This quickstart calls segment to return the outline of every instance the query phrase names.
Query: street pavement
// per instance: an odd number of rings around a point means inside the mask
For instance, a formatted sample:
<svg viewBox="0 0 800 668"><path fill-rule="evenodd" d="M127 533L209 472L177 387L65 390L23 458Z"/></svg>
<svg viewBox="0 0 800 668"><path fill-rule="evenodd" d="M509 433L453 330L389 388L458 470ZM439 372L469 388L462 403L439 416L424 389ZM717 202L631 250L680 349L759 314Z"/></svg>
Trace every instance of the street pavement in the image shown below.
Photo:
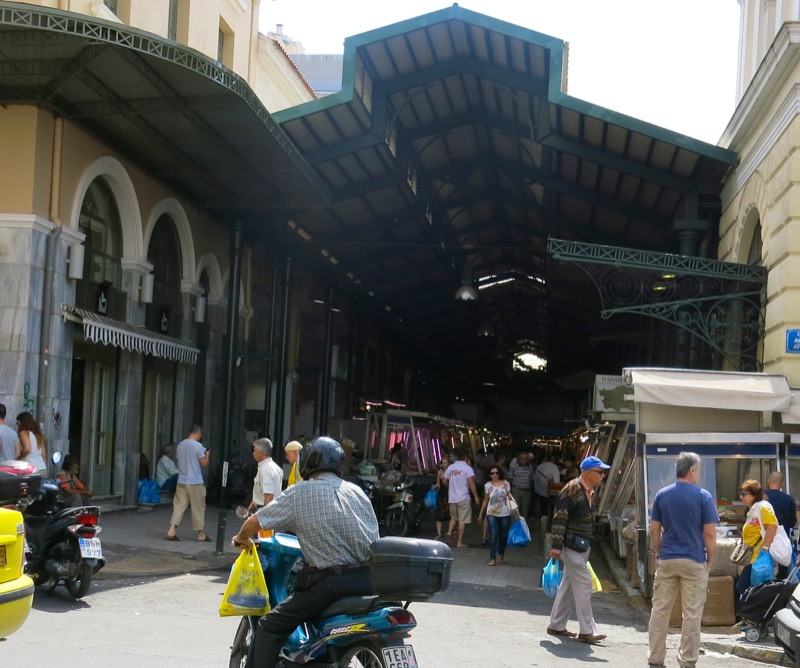
<svg viewBox="0 0 800 668"><path fill-rule="evenodd" d="M216 508L208 507L206 514L206 531L212 538L212 542L198 542L187 515L177 533L183 540L172 542L165 539L172 509L170 505L134 507L101 507L102 542L107 564L95 577L99 580L171 576L228 570L239 552L229 544L242 523L231 510L225 514L225 538L222 554L216 552L216 536L219 524L219 514ZM474 523L467 530L465 541L471 548L457 548L451 543L454 559L450 582L489 587L505 588L510 599L518 592L540 590L542 559L541 527L533 526L533 542L527 547L508 547L506 554L506 564L489 567L487 549L481 547L480 527ZM616 600L624 600L633 608L636 617L645 629L649 616L648 601L626 581L624 566L613 552L609 543L600 540L593 549L593 565L603 585L604 593L594 597L600 604L605 594ZM765 663L782 663L784 653L774 643L773 636L757 643L746 643L742 632L735 628L707 627L703 629L703 649L708 652L736 656ZM418 537L433 538L432 522L424 523ZM669 645L677 646L680 629L671 629ZM598 624L602 627L604 620L596 613Z"/></svg>

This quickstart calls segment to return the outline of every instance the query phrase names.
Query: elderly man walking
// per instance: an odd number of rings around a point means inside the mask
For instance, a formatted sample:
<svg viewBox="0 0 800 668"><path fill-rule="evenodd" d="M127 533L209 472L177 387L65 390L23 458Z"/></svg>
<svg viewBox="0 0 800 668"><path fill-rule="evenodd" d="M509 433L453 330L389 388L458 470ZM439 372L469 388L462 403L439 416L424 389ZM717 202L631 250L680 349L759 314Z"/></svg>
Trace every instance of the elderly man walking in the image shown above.
<svg viewBox="0 0 800 668"><path fill-rule="evenodd" d="M606 635L598 633L591 606L592 578L587 566L594 534L594 490L602 481L609 466L594 455L582 460L580 476L567 483L559 495L553 520L550 558L564 562L564 574L553 605L547 633L554 636L573 637L588 644L595 644L605 639ZM579 634L569 631L566 627L573 603L579 625Z"/></svg>
<svg viewBox="0 0 800 668"><path fill-rule="evenodd" d="M719 520L714 500L709 492L698 486L700 479L700 457L695 453L681 452L676 459L676 481L657 492L653 505L650 528L650 549L658 556L649 626L649 641L648 662L651 667L664 667L669 619L677 592L681 593L682 615L682 628L677 660L681 668L695 667L700 649L702 612L705 604L710 566L713 560L716 543L716 525Z"/></svg>

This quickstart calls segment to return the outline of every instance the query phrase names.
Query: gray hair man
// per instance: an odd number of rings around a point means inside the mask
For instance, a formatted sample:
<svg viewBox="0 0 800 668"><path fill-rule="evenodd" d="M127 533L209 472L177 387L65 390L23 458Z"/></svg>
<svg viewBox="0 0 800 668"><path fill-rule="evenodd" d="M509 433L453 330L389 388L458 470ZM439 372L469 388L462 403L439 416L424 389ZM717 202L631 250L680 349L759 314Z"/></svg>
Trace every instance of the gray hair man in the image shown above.
<svg viewBox="0 0 800 668"><path fill-rule="evenodd" d="M650 666L663 666L666 656L666 642L670 616L676 596L681 591L682 617L682 631L677 657L680 667L694 667L700 651L702 613L706 599L708 577L716 546L716 525L719 520L714 500L709 492L699 487L701 466L700 457L693 452L681 452L676 459L676 481L658 491L654 499L650 527L650 549L658 556L649 626L649 641L648 662Z"/></svg>
<svg viewBox="0 0 800 668"><path fill-rule="evenodd" d="M252 500L249 506L249 510L256 510L268 504L281 495L282 491L283 472L281 467L276 464L272 458L273 444L269 438L260 438L253 443L253 456L258 465L258 469L254 481Z"/></svg>

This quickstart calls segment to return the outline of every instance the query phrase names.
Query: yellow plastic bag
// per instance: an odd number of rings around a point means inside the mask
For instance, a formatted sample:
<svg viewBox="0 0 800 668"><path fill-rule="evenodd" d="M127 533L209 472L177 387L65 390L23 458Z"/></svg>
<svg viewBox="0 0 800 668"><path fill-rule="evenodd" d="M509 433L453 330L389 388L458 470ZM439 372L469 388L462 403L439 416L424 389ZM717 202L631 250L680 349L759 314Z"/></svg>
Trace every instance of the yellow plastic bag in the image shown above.
<svg viewBox="0 0 800 668"><path fill-rule="evenodd" d="M265 615L270 609L268 591L256 548L253 544L248 550L243 550L233 565L229 578L218 612L221 617L234 616Z"/></svg>
<svg viewBox="0 0 800 668"><path fill-rule="evenodd" d="M587 560L587 568L591 576L592 580L592 592L602 592L602 586L600 581L590 563Z"/></svg>

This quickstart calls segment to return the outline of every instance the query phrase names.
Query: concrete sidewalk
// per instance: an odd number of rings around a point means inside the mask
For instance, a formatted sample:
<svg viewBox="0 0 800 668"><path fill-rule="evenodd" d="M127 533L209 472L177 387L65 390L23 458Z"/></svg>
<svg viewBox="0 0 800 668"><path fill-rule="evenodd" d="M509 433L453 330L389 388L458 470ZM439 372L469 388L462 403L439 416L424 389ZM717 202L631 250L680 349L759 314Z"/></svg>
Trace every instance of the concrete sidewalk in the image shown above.
<svg viewBox="0 0 800 668"><path fill-rule="evenodd" d="M226 513L225 539L222 554L216 554L218 510L208 506L206 513L206 531L213 542L197 542L187 513L178 533L182 541L166 541L165 537L172 511L171 504L155 506L131 507L101 507L102 540L106 566L95 576L100 580L124 578L157 577L212 571L227 572L240 552L229 544L242 523L231 510ZM467 528L465 539L470 548L455 548L454 541L450 542L454 558L450 581L466 584L529 590L540 590L542 560L541 527L533 526L532 543L525 547L508 547L505 563L489 568L487 548L481 546L481 529L476 523ZM782 663L784 656L783 651L775 645L773 635L756 643L745 642L743 633L737 628L703 627L703 650L769 663ZM593 562L605 592L620 592L639 613L640 620L646 629L650 614L649 601L627 583L624 566L614 553L610 543L602 539L593 546ZM426 522L417 536L423 538L434 538L432 522ZM679 629L671 629L671 636L679 634Z"/></svg>

